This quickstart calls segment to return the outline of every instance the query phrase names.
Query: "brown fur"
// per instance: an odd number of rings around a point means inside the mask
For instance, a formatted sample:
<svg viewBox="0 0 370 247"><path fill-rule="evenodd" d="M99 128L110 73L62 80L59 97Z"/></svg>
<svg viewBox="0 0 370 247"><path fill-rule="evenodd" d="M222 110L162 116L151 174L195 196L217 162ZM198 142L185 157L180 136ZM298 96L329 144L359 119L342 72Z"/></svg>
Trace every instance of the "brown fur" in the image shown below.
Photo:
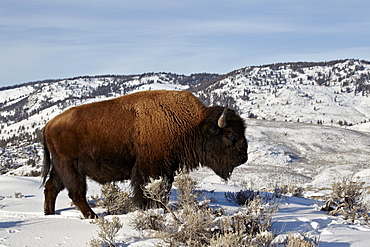
<svg viewBox="0 0 370 247"><path fill-rule="evenodd" d="M172 182L175 171L181 166L190 170L196 168L200 163L211 168L220 176L227 179L234 168L247 161L247 144L244 134L244 124L240 117L232 110L228 110L227 121L227 126L222 129L217 126L217 121L223 111L223 107L205 107L197 98L187 91L169 91L162 90L140 92L101 102L88 104L72 108L57 116L46 124L44 131L45 164L43 174L45 186L45 214L55 214L55 199L62 189L67 188L70 197L86 218L96 217L94 213L86 202L86 176L100 183L130 179L134 190L134 200L140 206L144 207L149 203L143 196L141 188L151 177L165 176Z"/></svg>

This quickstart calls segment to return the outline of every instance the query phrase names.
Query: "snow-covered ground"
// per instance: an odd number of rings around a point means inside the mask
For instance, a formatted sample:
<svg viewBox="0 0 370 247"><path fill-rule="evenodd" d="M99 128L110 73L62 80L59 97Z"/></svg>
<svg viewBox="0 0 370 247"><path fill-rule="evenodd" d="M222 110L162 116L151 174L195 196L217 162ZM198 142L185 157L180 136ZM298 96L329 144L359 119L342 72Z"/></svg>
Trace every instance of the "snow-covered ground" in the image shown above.
<svg viewBox="0 0 370 247"><path fill-rule="evenodd" d="M0 176L0 184L2 196L0 214L0 246L86 246L90 239L97 236L98 225L90 224L91 220L82 219L82 214L71 205L66 192L62 192L58 198L57 205L57 216L44 216L42 211L43 207L43 190L39 188L40 184L40 178ZM356 224L347 224L338 217L329 216L325 213L316 209L314 200L302 198L288 197L281 202L279 211L274 216L273 231L282 236L287 233L297 232L306 233L310 236L319 239L320 246L324 247L353 246L367 246L370 238L370 227ZM145 238L138 232L132 229L130 222L134 214L118 216L123 225L116 239L122 244L118 246L155 246L157 240ZM214 190L212 195L218 204L231 210L236 208L235 204L230 203L223 197L225 191L238 191L240 188L221 183L211 175L204 178L200 185L200 189L209 190ZM89 181L89 195L95 195L100 192L99 185ZM15 198L15 192L23 194L21 198Z"/></svg>
<svg viewBox="0 0 370 247"><path fill-rule="evenodd" d="M217 203L229 209L237 209L224 198L224 192L250 188L257 190L270 189L284 184L302 186L305 190L305 198L289 197L281 203L279 211L274 217L275 222L273 226L274 232L280 235L290 232L307 233L318 238L321 246L367 246L370 238L370 228L366 226L345 223L341 218L329 216L324 212L318 211L312 198L317 199L330 193L331 184L339 177L346 174L353 174L365 183L364 188L370 188L370 136L367 132L335 127L289 122L281 122L247 119L247 128L246 133L249 143L249 159L247 163L235 169L231 178L226 185L217 175L205 167L191 174L200 184L200 189L208 191L214 190L213 195ZM41 178L2 176L0 178L0 232L0 246L85 246L90 239L97 236L98 227L87 220L81 219L81 213L70 205L70 201L65 190L60 194L57 201L57 216L43 216L43 191L40 187ZM124 225L117 238L125 246L154 246L157 240L143 238L139 232L132 230L130 224L133 214L119 216ZM94 195L100 194L100 186L93 182L89 182L89 195ZM24 197L15 198L15 192L20 192Z"/></svg>

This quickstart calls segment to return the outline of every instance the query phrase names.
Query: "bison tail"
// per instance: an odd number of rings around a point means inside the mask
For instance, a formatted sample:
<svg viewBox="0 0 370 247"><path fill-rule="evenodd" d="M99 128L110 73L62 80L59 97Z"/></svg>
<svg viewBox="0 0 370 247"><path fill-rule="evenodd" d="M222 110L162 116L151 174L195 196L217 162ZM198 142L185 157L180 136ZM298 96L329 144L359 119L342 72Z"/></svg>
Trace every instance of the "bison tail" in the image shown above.
<svg viewBox="0 0 370 247"><path fill-rule="evenodd" d="M51 169L51 162L50 153L48 148L46 144L45 138L45 136L43 140L44 158L44 163L42 171L42 175L43 179L42 182L42 186L45 185L47 177Z"/></svg>

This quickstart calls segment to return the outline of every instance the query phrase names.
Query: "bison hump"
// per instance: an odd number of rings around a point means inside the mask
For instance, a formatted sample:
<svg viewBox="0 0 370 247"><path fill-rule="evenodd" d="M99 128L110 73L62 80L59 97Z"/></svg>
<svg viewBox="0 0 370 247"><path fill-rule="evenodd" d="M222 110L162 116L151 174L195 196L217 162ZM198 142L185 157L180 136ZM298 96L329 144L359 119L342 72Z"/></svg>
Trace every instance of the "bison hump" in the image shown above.
<svg viewBox="0 0 370 247"><path fill-rule="evenodd" d="M205 106L194 96L190 93L185 91L149 91L142 99L140 96L134 105L135 117L135 123L134 128L137 148L141 151L154 158L157 156L165 156L171 153L172 149L181 147L183 139L203 121L205 112Z"/></svg>

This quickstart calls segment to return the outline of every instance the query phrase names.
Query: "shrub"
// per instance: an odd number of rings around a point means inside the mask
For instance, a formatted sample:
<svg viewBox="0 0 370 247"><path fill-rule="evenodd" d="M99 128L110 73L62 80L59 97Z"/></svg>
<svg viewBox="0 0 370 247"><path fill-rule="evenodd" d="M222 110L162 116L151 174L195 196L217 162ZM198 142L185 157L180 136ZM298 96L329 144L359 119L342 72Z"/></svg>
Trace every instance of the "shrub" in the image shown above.
<svg viewBox="0 0 370 247"><path fill-rule="evenodd" d="M20 192L14 192L15 199L16 198L24 198L24 195Z"/></svg>
<svg viewBox="0 0 370 247"><path fill-rule="evenodd" d="M91 247L112 247L116 246L116 243L115 238L118 232L122 227L123 226L118 217L113 217L111 221L106 220L102 217L93 221L92 223L96 223L99 227L98 236L100 238L92 238L89 243Z"/></svg>
<svg viewBox="0 0 370 247"><path fill-rule="evenodd" d="M157 210L140 211L132 222L134 228L152 234L161 239L164 246L266 246L272 241L274 234L270 231L272 215L277 210L277 206L268 204L263 202L262 198L255 194L247 203L245 199L244 204L235 215L226 215L223 210L218 207L211 207L209 204L210 201L205 199L197 201L196 187L197 183L190 178L188 174L181 172L176 175L174 182L174 186L176 186L179 199L177 205L168 205L167 198L167 192L162 189L166 188L167 182L163 179L151 179L149 184L143 187L145 195L152 200L162 205L167 213ZM229 198L238 198L248 192L240 192L234 195L230 192L228 194Z"/></svg>
<svg viewBox="0 0 370 247"><path fill-rule="evenodd" d="M288 247L314 247L318 245L318 243L317 239L311 239L306 236L307 235L301 234L289 234L287 238L287 242L285 246Z"/></svg>
<svg viewBox="0 0 370 247"><path fill-rule="evenodd" d="M212 239L209 246L214 247L257 247L270 246L270 244L274 237L272 232L266 232L260 233L253 237L247 235L243 235L239 233L234 233L230 232L222 235L221 234L217 235L217 237Z"/></svg>
<svg viewBox="0 0 370 247"><path fill-rule="evenodd" d="M179 200L177 205L169 206L167 198L168 192L162 188L168 188L168 183L164 178L154 179L150 179L149 183L142 188L146 197L163 206L170 215L170 218L157 213L158 211L149 210L138 214L136 218L132 223L135 229L148 230L152 230L156 232L156 236L162 239L164 243L169 244L172 246L177 246L185 244L188 246L198 246L207 242L212 236L212 222L214 217L210 208L204 203L198 203L196 199L195 190L197 183L190 178L188 174L181 172L176 175L173 185L177 187L178 196ZM150 223L144 227L141 223L141 219ZM147 229L150 225L151 229Z"/></svg>
<svg viewBox="0 0 370 247"><path fill-rule="evenodd" d="M123 191L116 183L108 183L104 184L101 190L102 195L100 196L92 197L92 199L96 202L96 206L102 207L107 209L109 215L114 215L125 214L131 211L133 211L133 206L130 192Z"/></svg>
<svg viewBox="0 0 370 247"><path fill-rule="evenodd" d="M230 202L235 202L236 204L241 206L244 205L248 204L248 203L256 198L256 196L259 196L259 192L255 192L254 190L240 190L240 191L235 193L233 192L226 192L225 194L225 198Z"/></svg>
<svg viewBox="0 0 370 247"><path fill-rule="evenodd" d="M192 204L196 203L197 199L196 190L197 184L198 186L197 182L190 178L190 176L183 171L180 171L176 173L176 174L173 185L177 188L177 192L178 202L179 205L185 205Z"/></svg>
<svg viewBox="0 0 370 247"><path fill-rule="evenodd" d="M302 187L298 187L293 185L282 185L280 186L276 186L274 189L274 195L275 193L276 197L279 197L279 195L286 195L290 194L291 196L298 197L303 197L303 189Z"/></svg>
<svg viewBox="0 0 370 247"><path fill-rule="evenodd" d="M266 205L260 197L258 197L248 203L246 207L240 208L238 212L231 217L232 221L231 227L232 226L234 232L240 232L248 234L250 236L254 236L259 233L265 232L270 230L271 225L272 215L277 212L277 204L273 205L267 204Z"/></svg>
<svg viewBox="0 0 370 247"><path fill-rule="evenodd" d="M135 216L133 220L131 222L132 227L133 225L133 229L140 231L150 230L157 231L161 231L165 229L165 220L166 222L164 211L163 209L150 209L146 211L141 210L137 211Z"/></svg>
<svg viewBox="0 0 370 247"><path fill-rule="evenodd" d="M340 215L346 220L348 220L353 223L357 220L363 220L367 224L369 224L369 207L363 201L365 190L363 187L364 183L354 179L353 175L349 175L343 177L336 181L332 184L332 193L326 201L325 205L320 209L324 211L329 211L329 215Z"/></svg>
<svg viewBox="0 0 370 247"><path fill-rule="evenodd" d="M169 191L165 188L168 188L168 182L166 178L160 177L158 179L150 178L149 182L145 185L142 187L144 196L156 203L160 206L166 207L168 203L168 197Z"/></svg>

